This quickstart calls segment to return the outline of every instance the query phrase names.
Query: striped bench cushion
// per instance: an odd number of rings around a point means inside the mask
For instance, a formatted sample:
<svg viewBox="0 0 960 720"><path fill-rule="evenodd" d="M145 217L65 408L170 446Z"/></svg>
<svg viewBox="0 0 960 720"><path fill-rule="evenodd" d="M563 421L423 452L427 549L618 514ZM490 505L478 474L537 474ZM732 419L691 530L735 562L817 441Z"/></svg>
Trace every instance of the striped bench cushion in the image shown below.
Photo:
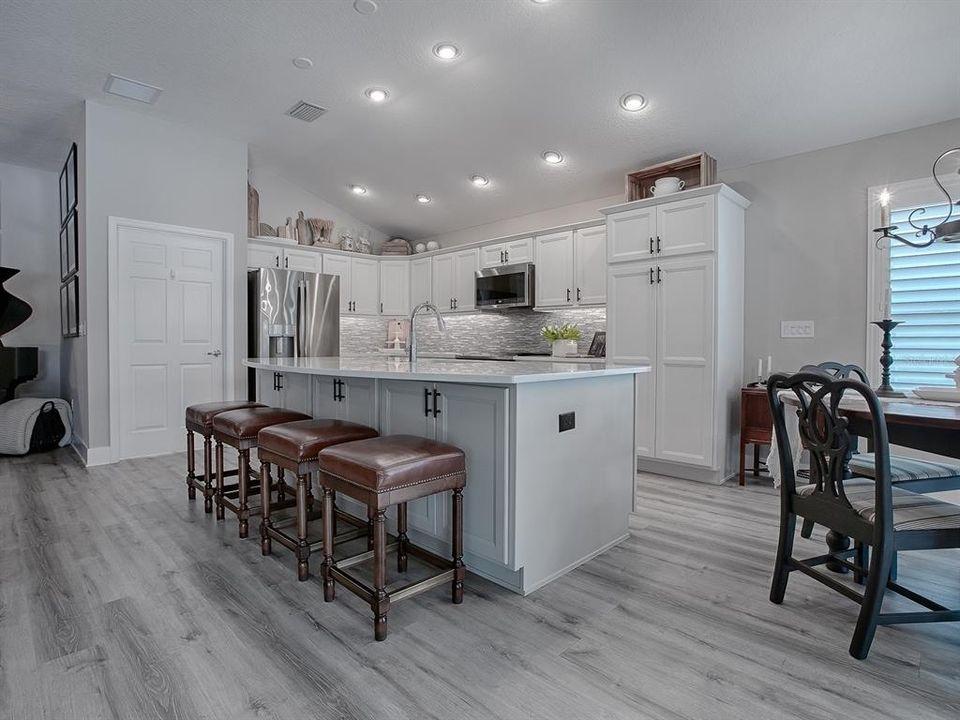
<svg viewBox="0 0 960 720"><path fill-rule="evenodd" d="M960 533L960 505L944 502L927 495L892 488L893 524L895 531L925 530L954 530ZM868 522L875 522L875 491L873 481L861 478L854 478L844 482L844 488L847 498L855 511ZM805 497L812 495L816 487L812 484L796 488L798 495Z"/></svg>
<svg viewBox="0 0 960 720"><path fill-rule="evenodd" d="M960 465L923 460L895 455L890 457L891 479L892 483L904 482L916 480L955 477L960 476ZM873 453L861 453L853 456L848 464L852 473L865 477L875 478L875 459Z"/></svg>

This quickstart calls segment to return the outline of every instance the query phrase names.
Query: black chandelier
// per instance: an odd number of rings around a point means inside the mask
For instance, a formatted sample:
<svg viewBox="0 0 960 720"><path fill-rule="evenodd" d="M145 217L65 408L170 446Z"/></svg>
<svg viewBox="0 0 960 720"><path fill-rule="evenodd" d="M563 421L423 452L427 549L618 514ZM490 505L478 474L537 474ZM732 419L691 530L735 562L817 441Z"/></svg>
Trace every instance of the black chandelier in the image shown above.
<svg viewBox="0 0 960 720"><path fill-rule="evenodd" d="M945 242L960 242L960 219L950 220L954 213L954 206L960 206L960 198L955 202L937 175L938 164L950 154L960 153L960 146L944 151L934 162L932 169L933 180L947 199L948 212L946 216L933 226L914 222L915 217L919 218L926 212L926 208L917 208L910 212L907 221L914 231L912 240L892 231L899 229L897 225L890 225L889 194L885 189L880 197L881 211L881 226L873 231L880 234L877 240L878 248L884 239L895 240L915 248L923 248L928 247L938 240Z"/></svg>

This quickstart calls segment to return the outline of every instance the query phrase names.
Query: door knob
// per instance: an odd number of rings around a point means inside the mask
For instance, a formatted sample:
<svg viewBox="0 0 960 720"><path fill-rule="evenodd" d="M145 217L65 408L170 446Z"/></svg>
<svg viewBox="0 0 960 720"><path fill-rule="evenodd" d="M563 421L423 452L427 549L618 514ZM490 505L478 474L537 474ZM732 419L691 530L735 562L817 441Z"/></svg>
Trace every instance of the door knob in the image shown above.
<svg viewBox="0 0 960 720"><path fill-rule="evenodd" d="M223 353L219 350L213 350L215 351L205 353L209 356L218 357L220 357Z"/></svg>

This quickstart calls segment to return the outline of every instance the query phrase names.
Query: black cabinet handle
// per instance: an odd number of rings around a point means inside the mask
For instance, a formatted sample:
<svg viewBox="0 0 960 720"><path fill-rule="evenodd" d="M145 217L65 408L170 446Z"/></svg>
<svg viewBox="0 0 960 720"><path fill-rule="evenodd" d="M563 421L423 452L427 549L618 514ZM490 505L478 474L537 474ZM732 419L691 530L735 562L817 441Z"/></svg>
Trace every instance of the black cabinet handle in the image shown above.
<svg viewBox="0 0 960 720"><path fill-rule="evenodd" d="M656 248L657 254L661 253L661 239L659 235L657 235L656 238Z"/></svg>
<svg viewBox="0 0 960 720"><path fill-rule="evenodd" d="M455 298L453 300L453 309L457 309L458 304L458 300L459 299Z"/></svg>
<svg viewBox="0 0 960 720"><path fill-rule="evenodd" d="M453 309L453 301L452 297L449 301L449 308L452 309Z"/></svg>
<svg viewBox="0 0 960 720"><path fill-rule="evenodd" d="M383 314L384 310L384 304L382 301L380 304L380 313Z"/></svg>
<svg viewBox="0 0 960 720"><path fill-rule="evenodd" d="M424 412L426 417L430 417L430 409L429 405L430 395L430 388L424 388Z"/></svg>
<svg viewBox="0 0 960 720"><path fill-rule="evenodd" d="M437 390L433 390L433 416L436 418L441 412L439 408L439 400L440 394Z"/></svg>
<svg viewBox="0 0 960 720"><path fill-rule="evenodd" d="M342 402L345 398L343 391L344 384L342 380L338 378L334 378L334 400L338 402Z"/></svg>
<svg viewBox="0 0 960 720"><path fill-rule="evenodd" d="M276 256L275 257L275 263L276 267L280 268L280 256L278 255Z"/></svg>
<svg viewBox="0 0 960 720"><path fill-rule="evenodd" d="M661 273L661 269L658 265L657 270L657 283L661 283L662 282Z"/></svg>
<svg viewBox="0 0 960 720"><path fill-rule="evenodd" d="M580 302L582 297L581 293L581 289L578 287L576 290L576 296L577 302Z"/></svg>
<svg viewBox="0 0 960 720"><path fill-rule="evenodd" d="M654 253L653 236L649 237L649 253L652 254Z"/></svg>
<svg viewBox="0 0 960 720"><path fill-rule="evenodd" d="M287 268L289 267L289 258L284 258L284 267Z"/></svg>
<svg viewBox="0 0 960 720"><path fill-rule="evenodd" d="M569 288L567 289L566 290L566 298L567 302L570 302L571 298L571 292Z"/></svg>
<svg viewBox="0 0 960 720"><path fill-rule="evenodd" d="M277 390L282 390L284 386L282 382L283 378L283 374L279 373L277 373Z"/></svg>
<svg viewBox="0 0 960 720"><path fill-rule="evenodd" d="M649 267L649 282L650 284L654 284L654 271L653 267Z"/></svg>
<svg viewBox="0 0 960 720"><path fill-rule="evenodd" d="M509 250L505 250L504 253L505 262L509 262Z"/></svg>
<svg viewBox="0 0 960 720"><path fill-rule="evenodd" d="M500 252L500 262L503 263L505 262L504 256L504 252L502 249Z"/></svg>

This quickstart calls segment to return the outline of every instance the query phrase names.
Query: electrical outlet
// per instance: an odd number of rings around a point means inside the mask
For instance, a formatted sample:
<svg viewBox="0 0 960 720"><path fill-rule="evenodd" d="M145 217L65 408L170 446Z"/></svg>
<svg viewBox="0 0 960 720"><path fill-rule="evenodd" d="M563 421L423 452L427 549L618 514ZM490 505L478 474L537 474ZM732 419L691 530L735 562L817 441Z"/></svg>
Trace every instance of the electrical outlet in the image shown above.
<svg viewBox="0 0 960 720"><path fill-rule="evenodd" d="M559 415L559 432L571 430L575 428L575 412L567 412Z"/></svg>
<svg viewBox="0 0 960 720"><path fill-rule="evenodd" d="M791 321L781 321L781 338L814 338L814 321L800 320L795 320Z"/></svg>

